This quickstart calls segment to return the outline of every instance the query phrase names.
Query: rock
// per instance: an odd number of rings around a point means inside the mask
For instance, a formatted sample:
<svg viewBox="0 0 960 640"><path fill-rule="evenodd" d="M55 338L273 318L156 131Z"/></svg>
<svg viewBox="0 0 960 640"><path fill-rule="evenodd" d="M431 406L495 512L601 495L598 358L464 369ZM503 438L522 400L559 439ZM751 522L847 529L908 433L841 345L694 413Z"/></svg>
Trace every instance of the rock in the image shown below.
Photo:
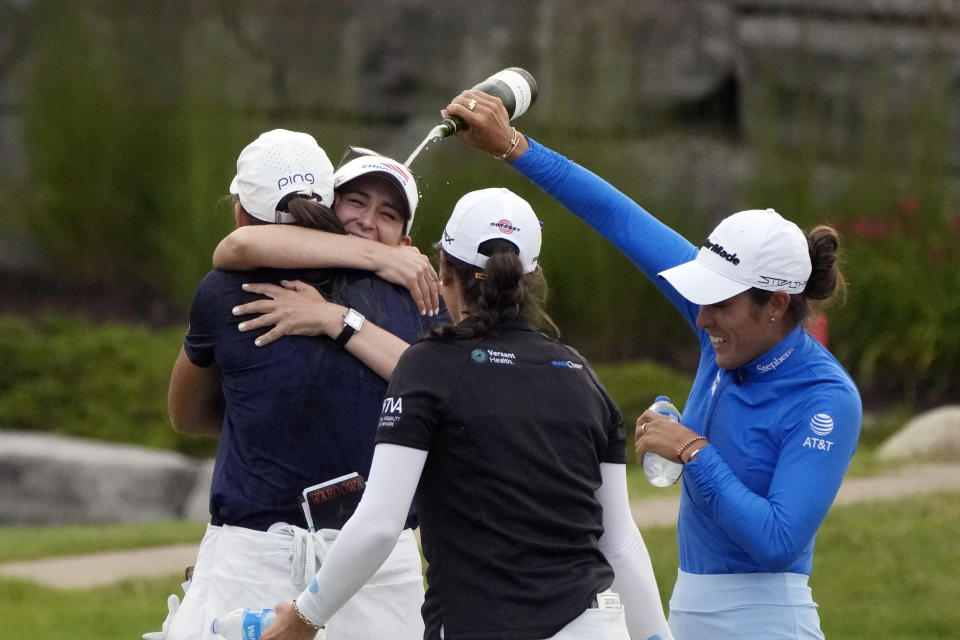
<svg viewBox="0 0 960 640"><path fill-rule="evenodd" d="M182 516L186 520L210 522L209 502L213 470L215 459L210 459L202 462L197 467L193 490L187 498Z"/></svg>
<svg viewBox="0 0 960 640"><path fill-rule="evenodd" d="M960 459L960 405L946 405L921 414L912 419L899 431L884 442L877 451L878 459L888 459L911 457L920 457L943 460L948 459Z"/></svg>
<svg viewBox="0 0 960 640"><path fill-rule="evenodd" d="M188 500L197 488L199 461L177 453L38 433L0 431L0 525L53 524L106 522L145 522L183 518Z"/></svg>

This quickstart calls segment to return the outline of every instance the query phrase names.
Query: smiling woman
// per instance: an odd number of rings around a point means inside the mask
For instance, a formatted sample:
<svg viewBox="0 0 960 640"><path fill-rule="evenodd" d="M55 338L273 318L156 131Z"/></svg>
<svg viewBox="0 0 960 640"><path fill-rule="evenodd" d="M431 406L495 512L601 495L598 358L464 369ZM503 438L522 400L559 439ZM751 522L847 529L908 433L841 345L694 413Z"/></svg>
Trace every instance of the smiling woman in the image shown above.
<svg viewBox="0 0 960 640"><path fill-rule="evenodd" d="M685 466L678 532L680 570L670 603L670 628L677 639L712 637L822 639L817 612L806 580L812 567L814 536L835 497L856 446L862 418L860 395L847 372L803 327L809 300L827 299L842 282L836 267L837 235L822 227L809 235L771 209L742 211L723 220L698 249L601 178L532 140L523 137L506 161L601 233L631 258L680 312L694 330L702 348L698 370L679 423L648 410L637 419L636 454L651 451ZM506 113L482 93L467 91L446 107L470 125L458 138L488 153L495 153L512 131ZM463 104L473 98L487 108L470 111Z"/></svg>

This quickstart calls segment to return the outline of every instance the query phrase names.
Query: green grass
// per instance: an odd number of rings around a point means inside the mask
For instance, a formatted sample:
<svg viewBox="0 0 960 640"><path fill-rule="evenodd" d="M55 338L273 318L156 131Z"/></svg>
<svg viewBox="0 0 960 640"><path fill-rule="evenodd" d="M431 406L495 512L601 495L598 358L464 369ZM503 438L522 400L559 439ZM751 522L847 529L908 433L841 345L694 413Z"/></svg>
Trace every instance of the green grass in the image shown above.
<svg viewBox="0 0 960 640"><path fill-rule="evenodd" d="M163 579L126 581L108 587L86 590L60 590L39 586L26 580L0 579L0 609L3 619L1 636L6 640L136 640L146 631L158 631L166 613L166 596L171 593L182 594L180 583L182 576L171 576Z"/></svg>
<svg viewBox="0 0 960 640"><path fill-rule="evenodd" d="M956 533L960 528L960 492L952 491L888 502L864 503L834 509L828 516L818 537L811 583L827 638L884 640L956 638L960 623L960 587L957 578L960 556Z"/></svg>
<svg viewBox="0 0 960 640"><path fill-rule="evenodd" d="M830 513L819 534L811 583L826 637L847 640L955 639L960 623L956 569L960 564L960 545L956 545L956 531L960 530L960 492L952 491L887 502L871 502L838 507ZM166 613L165 600L169 593L180 593L179 575L161 579L129 581L113 586L87 590L54 590L21 580L0 579L0 609L3 613L3 639L8 640L77 640L139 637L142 632L157 630ZM134 539L153 543L198 541L201 534L196 524L166 523L147 527L139 525L57 527L46 529L0 529L0 546L10 559L77 552L76 539L81 539L86 550L126 549ZM668 603L678 565L674 527L645 528L643 534L653 562L664 606ZM32 537L36 538L27 556L10 548L24 543ZM145 530L154 527L158 530L154 538Z"/></svg>
<svg viewBox="0 0 960 640"><path fill-rule="evenodd" d="M207 526L203 523L180 521L161 522L123 525L107 524L98 525L38 526L24 527L16 526L0 527L0 562L21 561L47 557L132 549L190 542L199 543Z"/></svg>

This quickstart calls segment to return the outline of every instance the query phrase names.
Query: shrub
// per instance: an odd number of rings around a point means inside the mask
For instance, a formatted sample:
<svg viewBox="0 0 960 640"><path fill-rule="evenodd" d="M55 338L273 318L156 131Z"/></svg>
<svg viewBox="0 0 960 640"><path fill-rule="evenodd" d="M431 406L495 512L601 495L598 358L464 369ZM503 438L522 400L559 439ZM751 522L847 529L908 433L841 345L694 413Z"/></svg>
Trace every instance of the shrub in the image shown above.
<svg viewBox="0 0 960 640"><path fill-rule="evenodd" d="M170 425L166 404L166 395L171 368L183 337L182 328L153 331L138 326L109 325L95 328L79 320L48 316L40 319L0 316L0 360L5 364L0 370L0 428L47 432L72 436L176 450L190 455L211 456L215 451L215 440L178 435Z"/></svg>
<svg viewBox="0 0 960 640"><path fill-rule="evenodd" d="M649 361L643 361L618 365L598 366L594 370L621 411L629 437L632 438L637 417L650 406L658 395L667 395L676 407L682 410L693 381L692 377Z"/></svg>

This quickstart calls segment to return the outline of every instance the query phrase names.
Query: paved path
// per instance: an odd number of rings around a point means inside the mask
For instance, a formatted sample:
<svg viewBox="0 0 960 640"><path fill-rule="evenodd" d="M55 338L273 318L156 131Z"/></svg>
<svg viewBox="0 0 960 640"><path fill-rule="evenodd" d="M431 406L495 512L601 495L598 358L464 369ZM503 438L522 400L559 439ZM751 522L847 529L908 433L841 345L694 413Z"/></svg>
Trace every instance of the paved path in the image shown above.
<svg viewBox="0 0 960 640"><path fill-rule="evenodd" d="M185 567L193 564L197 549L194 543L136 550L62 557L31 561L0 564L0 575L30 579L45 585L61 588L85 588L102 586L126 579L145 577L150 578L182 574ZM909 467L899 471L876 476L847 479L842 486L835 503L840 505L873 500L892 500L919 493L960 488L960 464L939 464ZM678 497L666 497L635 501L631 504L635 519L640 527L675 525L679 506Z"/></svg>

